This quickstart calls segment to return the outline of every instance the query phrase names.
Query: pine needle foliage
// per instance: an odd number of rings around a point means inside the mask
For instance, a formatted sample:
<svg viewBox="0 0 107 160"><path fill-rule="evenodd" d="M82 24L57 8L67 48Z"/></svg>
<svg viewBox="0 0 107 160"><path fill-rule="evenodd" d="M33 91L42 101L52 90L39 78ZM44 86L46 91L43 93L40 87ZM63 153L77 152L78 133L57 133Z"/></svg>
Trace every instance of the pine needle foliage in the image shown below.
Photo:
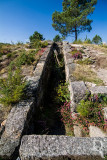
<svg viewBox="0 0 107 160"><path fill-rule="evenodd" d="M63 0L62 7L63 7L63 11L61 12L55 11L52 16L53 23L52 25L55 30L60 32L62 35L63 36L71 35L71 34L75 33L75 40L77 40L78 34L81 32L85 31L89 31L93 28L91 26L92 20L91 20L88 18L90 14L92 14L95 8L94 6L96 5L97 1L98 0Z"/></svg>
<svg viewBox="0 0 107 160"><path fill-rule="evenodd" d="M8 77L3 79L0 79L0 103L1 103L5 106L12 105L10 104L16 103L23 98L24 94L24 91L27 83L25 83L27 82L23 80L23 77L21 73L20 67L17 67L13 72L14 65L12 65L14 64L10 65L8 73Z"/></svg>

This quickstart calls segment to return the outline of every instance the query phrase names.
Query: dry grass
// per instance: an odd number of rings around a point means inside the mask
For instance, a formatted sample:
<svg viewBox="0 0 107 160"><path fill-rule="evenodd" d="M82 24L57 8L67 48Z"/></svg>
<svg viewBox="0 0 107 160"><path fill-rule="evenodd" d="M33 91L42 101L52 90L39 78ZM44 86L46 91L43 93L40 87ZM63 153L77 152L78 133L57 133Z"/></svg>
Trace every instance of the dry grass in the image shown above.
<svg viewBox="0 0 107 160"><path fill-rule="evenodd" d="M75 71L73 72L73 76L78 80L83 80L85 82L90 82L94 83L98 85L104 85L103 81L97 77L97 74L90 69L92 68L88 65L77 65Z"/></svg>
<svg viewBox="0 0 107 160"><path fill-rule="evenodd" d="M83 44L84 46L88 46L93 48L94 49L99 51L102 52L107 55L107 47L103 46L101 46L93 44Z"/></svg>
<svg viewBox="0 0 107 160"><path fill-rule="evenodd" d="M96 64L96 66L101 67L99 68L107 69L107 57L100 56L100 57L95 58L97 59Z"/></svg>

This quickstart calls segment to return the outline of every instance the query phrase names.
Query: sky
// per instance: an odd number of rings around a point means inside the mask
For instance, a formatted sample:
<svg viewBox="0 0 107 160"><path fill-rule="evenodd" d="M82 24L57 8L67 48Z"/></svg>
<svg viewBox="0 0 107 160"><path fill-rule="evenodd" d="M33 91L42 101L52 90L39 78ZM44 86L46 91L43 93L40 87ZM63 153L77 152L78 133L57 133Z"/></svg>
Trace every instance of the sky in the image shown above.
<svg viewBox="0 0 107 160"><path fill-rule="evenodd" d="M53 40L53 39L59 32L54 30L52 26L52 15L55 10L58 11L62 11L62 1L64 0L0 0L0 42L9 43L13 42L14 43L20 41L24 42L28 41L29 37L30 36L35 32L33 31L37 31L42 34L46 40ZM107 42L107 0L98 0L98 2L96 6L95 5L95 10L93 14L92 14L90 18L93 19L92 28L91 32L85 32L80 34L78 38L80 38L84 40L86 36L91 39L97 34L100 35L103 40L103 42ZM74 36L70 36L65 39L71 42L74 40Z"/></svg>

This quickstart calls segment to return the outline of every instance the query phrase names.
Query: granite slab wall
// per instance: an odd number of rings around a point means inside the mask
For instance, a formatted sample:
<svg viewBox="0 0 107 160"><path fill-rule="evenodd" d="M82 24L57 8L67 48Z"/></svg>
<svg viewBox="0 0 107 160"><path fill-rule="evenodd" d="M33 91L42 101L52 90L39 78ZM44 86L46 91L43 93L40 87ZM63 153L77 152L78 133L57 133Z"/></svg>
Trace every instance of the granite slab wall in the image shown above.
<svg viewBox="0 0 107 160"><path fill-rule="evenodd" d="M87 87L86 83L85 83L82 81L77 81L75 77L73 77L73 72L74 72L76 67L76 63L74 63L74 59L71 55L70 53L72 49L72 46L68 43L70 42L63 42L63 50L65 66L66 81L70 82L69 83L69 87L70 95L71 106L72 116L75 115L77 105L81 100L85 98L86 94L86 93L93 94L97 94L99 93L107 95L107 86L93 86ZM101 129L97 127L97 128L94 126L90 126L89 131L90 131L89 135L91 136L89 137L99 137L99 135L102 137L107 137L107 133L104 133ZM81 130L78 125L74 126L74 133L76 137L81 137L82 135L81 131L79 130ZM107 107L105 107L104 112L104 116L106 120L107 114ZM97 130L97 132L94 131Z"/></svg>

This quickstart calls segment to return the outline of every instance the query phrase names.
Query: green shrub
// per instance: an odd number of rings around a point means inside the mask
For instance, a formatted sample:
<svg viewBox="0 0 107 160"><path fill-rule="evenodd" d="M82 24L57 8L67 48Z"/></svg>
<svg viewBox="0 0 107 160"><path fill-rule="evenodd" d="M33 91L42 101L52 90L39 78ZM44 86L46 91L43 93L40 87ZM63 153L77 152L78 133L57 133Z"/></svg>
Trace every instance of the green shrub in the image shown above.
<svg viewBox="0 0 107 160"><path fill-rule="evenodd" d="M60 83L58 87L56 89L57 95L56 100L58 100L60 102L69 102L70 100L70 94L68 88L68 83L64 82L66 83L61 82L63 83Z"/></svg>
<svg viewBox="0 0 107 160"><path fill-rule="evenodd" d="M73 44L83 44L83 41L80 39L79 39L75 41L74 40Z"/></svg>
<svg viewBox="0 0 107 160"><path fill-rule="evenodd" d="M102 104L107 104L107 96L104 94L98 94L99 99Z"/></svg>
<svg viewBox="0 0 107 160"><path fill-rule="evenodd" d="M42 43L41 41L41 48L46 48L44 47L48 46L48 42L47 41L43 41Z"/></svg>
<svg viewBox="0 0 107 160"><path fill-rule="evenodd" d="M71 54L74 55L79 51L77 49L73 49L75 50L71 51Z"/></svg>
<svg viewBox="0 0 107 160"><path fill-rule="evenodd" d="M102 107L103 109L102 105L105 103L107 103L107 96L101 95L101 94L99 95L93 95L89 96L86 100L81 100L79 105L77 107L77 112L79 112L81 116L86 117L91 120L89 121L91 122L98 123L99 117L101 116L102 118ZM104 120L105 119L101 120L104 121Z"/></svg>
<svg viewBox="0 0 107 160"><path fill-rule="evenodd" d="M8 59L12 57L12 53L8 53L7 56Z"/></svg>
<svg viewBox="0 0 107 160"><path fill-rule="evenodd" d="M85 54L85 53L82 49L78 51L82 52L81 53Z"/></svg>
<svg viewBox="0 0 107 160"><path fill-rule="evenodd" d="M15 44L18 45L22 45L25 44L21 41L19 41Z"/></svg>
<svg viewBox="0 0 107 160"><path fill-rule="evenodd" d="M35 60L34 55L34 51L33 53L29 52L31 53L26 53L26 51L25 51L21 52L21 53L18 58L17 57L16 63L20 65L25 65L25 64L29 65L33 63Z"/></svg>
<svg viewBox="0 0 107 160"><path fill-rule="evenodd" d="M11 52L11 51L8 45L4 44L0 44L0 55L5 55Z"/></svg>
<svg viewBox="0 0 107 160"><path fill-rule="evenodd" d="M77 112L79 112L81 116L86 117L88 117L90 114L90 108L94 107L93 106L93 102L81 100L81 101L77 108Z"/></svg>
<svg viewBox="0 0 107 160"><path fill-rule="evenodd" d="M107 44L102 44L101 47L107 48Z"/></svg>
<svg viewBox="0 0 107 160"><path fill-rule="evenodd" d="M83 130L85 134L89 134L89 127L90 125L97 126L104 130L105 132L107 128L107 119L104 119L103 110L104 104L106 103L107 105L107 96L106 96L102 94L97 94L99 95L94 95L86 96L88 97L84 100L81 100L79 105L77 107L77 111L81 114L79 115L80 114L74 115L78 118L74 119L74 123L79 124L80 124L80 126Z"/></svg>
<svg viewBox="0 0 107 160"><path fill-rule="evenodd" d="M89 39L86 40L82 43L88 44L92 44L92 41Z"/></svg>
<svg viewBox="0 0 107 160"><path fill-rule="evenodd" d="M93 61L91 59L87 58L83 60L78 60L77 63L79 64L83 64L88 65L93 64Z"/></svg>
<svg viewBox="0 0 107 160"><path fill-rule="evenodd" d="M87 44L91 44L92 42L88 37L87 39L87 35L83 43Z"/></svg>
<svg viewBox="0 0 107 160"><path fill-rule="evenodd" d="M34 41L30 43L32 49L33 48L41 48L41 41L37 40L35 41Z"/></svg>
<svg viewBox="0 0 107 160"><path fill-rule="evenodd" d="M5 105L9 105L15 103L16 103L23 98L24 94L24 91L27 83L25 83L27 82L23 80L23 76L21 75L21 71L19 67L17 67L13 72L13 68L17 66L11 65L10 65L8 73L8 75L7 79L0 79L0 103L4 104Z"/></svg>
<svg viewBox="0 0 107 160"><path fill-rule="evenodd" d="M49 42L45 41L36 40L30 43L32 49L33 48L44 48L49 44L47 43Z"/></svg>

